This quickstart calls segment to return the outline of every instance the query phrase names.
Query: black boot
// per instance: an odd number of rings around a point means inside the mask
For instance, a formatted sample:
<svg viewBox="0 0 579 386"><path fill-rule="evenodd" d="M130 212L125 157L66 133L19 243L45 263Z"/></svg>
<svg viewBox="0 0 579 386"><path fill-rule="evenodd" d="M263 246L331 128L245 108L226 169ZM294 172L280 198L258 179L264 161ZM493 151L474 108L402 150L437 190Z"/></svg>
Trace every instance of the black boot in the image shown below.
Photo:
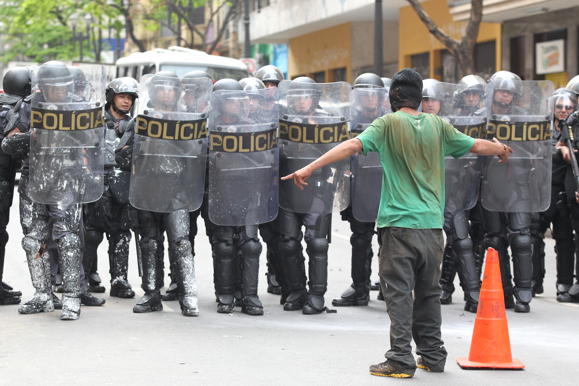
<svg viewBox="0 0 579 386"><path fill-rule="evenodd" d="M114 279L111 285L110 296L113 297L123 298L125 299L134 298L135 294L127 280L121 277L117 277L119 278Z"/></svg>
<svg viewBox="0 0 579 386"><path fill-rule="evenodd" d="M149 292L145 292L145 294L137 303L133 308L133 313L147 313L151 312L162 311L163 307L160 294L158 291L153 291Z"/></svg>
<svg viewBox="0 0 579 386"><path fill-rule="evenodd" d="M85 306L101 306L105 304L107 300L100 298L96 297L89 292L88 291L86 292L81 294L80 296L81 304Z"/></svg>
<svg viewBox="0 0 579 386"><path fill-rule="evenodd" d="M217 298L218 303L217 308L217 312L220 313L229 314L233 312L235 305L235 299L233 295L231 294L227 294L225 295L218 295Z"/></svg>
<svg viewBox="0 0 579 386"><path fill-rule="evenodd" d="M367 306L369 302L369 291L366 289L355 288L353 284L344 291L339 299L332 299L332 305L337 307L352 306Z"/></svg>
<svg viewBox="0 0 579 386"><path fill-rule="evenodd" d="M105 287L101 285L101 279L98 273L94 272L95 273L91 273L88 277L89 286L88 290L91 292L96 293L103 293L106 291Z"/></svg>

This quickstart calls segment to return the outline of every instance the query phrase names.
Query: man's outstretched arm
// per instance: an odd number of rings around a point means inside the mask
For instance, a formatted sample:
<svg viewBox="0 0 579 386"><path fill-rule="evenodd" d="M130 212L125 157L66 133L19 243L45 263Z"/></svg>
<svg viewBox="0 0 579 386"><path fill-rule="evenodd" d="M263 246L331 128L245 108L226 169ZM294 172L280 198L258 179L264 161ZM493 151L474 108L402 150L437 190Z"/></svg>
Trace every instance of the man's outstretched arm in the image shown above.
<svg viewBox="0 0 579 386"><path fill-rule="evenodd" d="M307 180L315 170L344 159L362 151L362 144L360 140L356 138L352 138L342 143L333 148L306 166L288 175L281 178L283 180L288 180L293 179L295 184L301 189L308 185Z"/></svg>
<svg viewBox="0 0 579 386"><path fill-rule="evenodd" d="M512 154L512 149L508 146L501 143L494 137L492 141L481 139L476 139L470 151L477 154L486 155L496 155L500 158L499 163L505 163L508 159L511 152Z"/></svg>

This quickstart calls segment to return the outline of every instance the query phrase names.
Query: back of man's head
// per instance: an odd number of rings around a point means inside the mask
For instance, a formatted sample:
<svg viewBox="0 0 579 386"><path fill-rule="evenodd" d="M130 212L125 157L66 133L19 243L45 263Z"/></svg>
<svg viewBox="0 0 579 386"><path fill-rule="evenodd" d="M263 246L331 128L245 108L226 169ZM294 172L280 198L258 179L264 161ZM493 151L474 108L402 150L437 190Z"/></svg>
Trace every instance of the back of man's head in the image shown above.
<svg viewBox="0 0 579 386"><path fill-rule="evenodd" d="M420 74L413 69L405 68L396 73L393 77L389 93L389 97L393 113L403 107L407 107L416 110L420 105L422 97L422 78Z"/></svg>

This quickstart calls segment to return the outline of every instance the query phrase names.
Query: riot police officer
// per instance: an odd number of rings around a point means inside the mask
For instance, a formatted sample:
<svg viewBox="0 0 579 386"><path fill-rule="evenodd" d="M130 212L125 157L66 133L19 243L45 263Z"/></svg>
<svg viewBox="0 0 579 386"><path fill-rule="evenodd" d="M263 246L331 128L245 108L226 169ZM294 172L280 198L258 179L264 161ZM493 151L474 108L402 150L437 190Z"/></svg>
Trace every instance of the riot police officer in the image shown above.
<svg viewBox="0 0 579 386"><path fill-rule="evenodd" d="M533 294L543 293L543 281L545 273L545 251L544 234L551 224L553 225L552 235L555 243L557 279L556 285L557 301L566 302L571 300L568 292L573 282L574 260L575 262L574 249L573 230L571 218L572 207L568 209L565 188L565 174L569 166L563 159L561 151L556 145L561 139L560 123L564 123L577 106L577 96L568 89L558 89L553 94L551 102L554 113L553 126L553 141L551 199L549 209L544 212L533 214L531 229L533 244Z"/></svg>
<svg viewBox="0 0 579 386"><path fill-rule="evenodd" d="M119 169L115 160L115 152L127 130L130 120L130 114L138 94L138 84L135 79L128 77L113 79L107 86L105 93L106 100L104 117L105 121L105 190L100 200L94 203L85 204L83 209L85 230L84 268L93 289L101 283L97 271L97 250L105 233L109 244L108 250L111 281L110 296L122 298L133 298L135 294L127 280L129 249L131 237L130 227L132 214L128 200L129 174Z"/></svg>
<svg viewBox="0 0 579 386"><path fill-rule="evenodd" d="M342 293L341 297L332 301L333 306L364 306L368 304L370 287L371 263L373 255L372 246L375 224L374 220L377 215L382 181L382 169L376 153L374 157L358 155L352 158L351 164L353 177L351 184L350 204L347 209L341 212L342 220L349 222L352 234L350 240L352 248L351 257L351 271L352 283L348 289ZM353 91L351 101L351 121L350 130L353 136L361 132L378 117L385 114L383 101L386 95L383 82L375 73L365 73L358 76L353 83Z"/></svg>
<svg viewBox="0 0 579 386"><path fill-rule="evenodd" d="M33 285L36 291L34 297L19 308L19 312L25 314L53 311L54 307L51 293L50 266L47 248L51 236L56 241L60 269L63 275L64 293L61 320L75 320L80 316L81 294L80 275L82 258L81 237L81 202L93 200L103 193L99 180L99 153L93 153L87 149L99 149L100 133L98 126L101 122L97 119L93 122L94 128L84 130L78 135L69 132L65 135L57 130L35 129L39 122L33 122L34 135L27 131L31 108L59 111L88 107L87 103L75 104L73 76L67 66L63 62L51 61L40 65L37 74L39 91L29 104L24 105L19 116L20 121L2 143L3 150L10 154L28 155L24 161L19 186L21 222L24 235L22 245L25 251ZM47 150L42 147L51 142L55 145ZM97 114L100 109L95 108L88 113Z"/></svg>
<svg viewBox="0 0 579 386"><path fill-rule="evenodd" d="M177 137L176 124L190 122L186 115L179 111L179 102L181 95L181 82L175 73L170 71L161 71L143 80L149 101L142 112L137 118L128 148L132 150L130 158L132 167L129 199L132 205L138 209L138 227L142 272L142 288L146 292L133 308L133 312L140 313L159 311L163 310L162 299L160 292L162 255L158 252L163 248L163 232L167 232L170 255L173 257L179 291L179 302L183 316L199 316L194 263L189 236L189 200L194 192L184 192L189 186L181 185L178 180L186 181L196 172L191 168L191 162L195 163L197 159L203 159L203 153L190 157L188 151L195 151L197 142L193 139L181 142ZM149 122L161 120L172 127L174 132L170 139L157 139L158 135L150 132ZM150 180L159 181L152 190ZM203 191L201 182L199 206L201 202ZM204 162L201 169L205 172Z"/></svg>
<svg viewBox="0 0 579 386"><path fill-rule="evenodd" d="M7 154L0 150L0 305L19 304L21 300L21 293L18 291L13 291L12 287L2 281L3 275L5 256L5 250L9 235L6 229L9 221L10 208L12 203L16 172L19 167L19 160ZM31 78L30 69L25 67L17 67L7 71L3 79L3 87L4 93L0 95L0 142L7 133L6 129L10 130L16 119L23 103L23 99L29 96L31 92Z"/></svg>
<svg viewBox="0 0 579 386"><path fill-rule="evenodd" d="M275 66L271 65L266 65L259 68L256 72L254 76L263 82L266 88L270 88L277 87L280 82L284 79L283 73Z"/></svg>
<svg viewBox="0 0 579 386"><path fill-rule="evenodd" d="M180 109L185 112L208 111L208 99L204 97L207 93L206 84L200 84L199 79L206 79L213 81L212 77L205 71L201 70L194 70L187 73L181 78L181 82L183 90L182 103ZM165 292L162 296L162 301L173 301L178 299L179 289L176 277L177 268L175 267L174 258L169 250L170 270L171 283ZM189 240L191 244L191 249L193 257L195 257L195 238L198 232L197 219L201 213L201 209L189 212L190 221Z"/></svg>
<svg viewBox="0 0 579 386"><path fill-rule="evenodd" d="M240 286L241 294L241 311L249 315L263 315L263 306L258 296L259 257L262 247L258 237L258 225L271 220L275 214L268 213L273 184L277 182L278 176L277 165L277 153L266 149L250 149L246 154L236 147L228 149L221 145L227 136L237 138L244 135L258 135L262 129L272 130L272 124L277 117L277 111L269 112L260 109L266 93L262 84L248 81L239 82L233 79L222 79L215 83L213 89L210 125L209 181L208 194L209 200L205 217L214 259L214 281L219 313L232 313L235 306L235 292ZM231 191L233 184L237 189Z"/></svg>
<svg viewBox="0 0 579 386"><path fill-rule="evenodd" d="M539 136L536 143L529 135L528 140L513 143L516 152L518 148L522 156L512 160L503 167L488 159L484 166L481 199L484 210L485 246L499 250L503 286L506 308L515 308L515 312L529 312L532 295L532 278L533 274L531 233L530 229L532 213L544 210L548 205L550 198L551 157L552 145L543 136ZM506 124L524 129L526 121L540 122L540 127L548 127L548 115L546 98L542 96L541 87L533 81L526 81L527 88L523 89L523 82L518 75L505 71L498 71L489 80L487 101L491 109L486 112L489 120L488 128L491 134L500 134L494 131L498 125ZM506 246L510 246L513 257L514 278L515 286L513 291L508 251ZM533 109L533 116L525 109L517 105L526 102L528 107ZM514 294L517 303L513 305L512 294ZM508 135L507 142L513 140Z"/></svg>
<svg viewBox="0 0 579 386"><path fill-rule="evenodd" d="M318 314L326 310L324 296L327 289L327 275L328 251L331 228L331 215L335 192L338 184L342 182L347 163L343 162L337 166L324 168L315 175L308 189L299 190L289 182L282 182L280 186L280 208L276 225L278 230L280 239L278 248L279 258L283 265L282 300L286 311L302 310L303 314ZM349 107L347 103L349 84L341 82L319 85L309 77L300 77L292 81L280 84L280 90L286 101L287 109L284 113L280 122L280 164L281 174L301 168L313 158L349 137L347 130L347 118L349 114ZM307 246L309 274L309 287L306 291L305 265L301 244L303 236ZM317 132L324 124L335 127L334 135L324 140ZM308 133L319 140L307 143L305 136L294 135L296 127L302 133ZM322 96L328 98L325 109L320 109L320 100ZM301 233L304 226L305 234ZM331 106L333 111L327 111Z"/></svg>
<svg viewBox="0 0 579 386"><path fill-rule="evenodd" d="M464 292L465 305L464 310L471 312L476 312L480 287L480 275L477 269L473 236L476 229L476 221L469 223L469 219L476 218L476 205L480 188L480 163L477 158L470 153L459 159L445 158L445 188L446 192L444 218L445 216L444 230L447 238L443 258L440 283L442 288L441 295L441 304L448 304L452 303L453 283L455 274L458 270L461 285ZM447 98L452 100L443 115L458 129L463 132L467 128L478 128L482 130L485 124L485 117L475 116L475 112L481 109L483 100L485 83L481 78L474 75L467 75L461 79L458 85L448 85ZM475 130L474 137L481 136ZM437 100L443 100L444 96L440 95ZM475 223L475 227L470 226Z"/></svg>

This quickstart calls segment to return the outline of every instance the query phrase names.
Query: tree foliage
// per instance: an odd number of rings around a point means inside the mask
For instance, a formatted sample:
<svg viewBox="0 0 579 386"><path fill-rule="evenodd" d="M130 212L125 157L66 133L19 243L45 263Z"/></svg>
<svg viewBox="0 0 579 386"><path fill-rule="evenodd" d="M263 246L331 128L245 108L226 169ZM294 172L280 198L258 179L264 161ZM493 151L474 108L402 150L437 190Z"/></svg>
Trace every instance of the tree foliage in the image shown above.
<svg viewBox="0 0 579 386"><path fill-rule="evenodd" d="M152 0L145 2L134 0L16 0L0 1L0 14L1 30L6 48L2 61L17 60L27 60L40 62L53 59L66 60L78 59L80 52L79 43L83 42L83 59L100 62L101 58L103 35L117 38L124 34L140 51L145 51L146 47L144 33L165 28L175 36L176 44L192 48L199 48L208 52L214 51L224 35L228 24L233 18L238 16L240 0ZM204 25L213 24L212 30L195 23L195 9L204 13ZM90 15L90 27L87 32L86 15ZM211 31L213 39L207 34Z"/></svg>

